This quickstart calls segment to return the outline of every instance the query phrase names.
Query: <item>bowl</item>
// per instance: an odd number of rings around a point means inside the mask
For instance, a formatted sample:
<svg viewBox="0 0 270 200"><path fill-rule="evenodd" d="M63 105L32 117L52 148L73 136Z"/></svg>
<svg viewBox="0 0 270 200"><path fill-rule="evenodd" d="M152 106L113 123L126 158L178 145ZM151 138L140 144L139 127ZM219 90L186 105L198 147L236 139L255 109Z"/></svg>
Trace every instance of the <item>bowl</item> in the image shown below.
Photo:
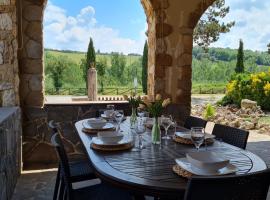
<svg viewBox="0 0 270 200"><path fill-rule="evenodd" d="M103 128L106 124L107 123L105 119L99 118L92 118L87 121L90 126L94 129L99 129Z"/></svg>
<svg viewBox="0 0 270 200"><path fill-rule="evenodd" d="M103 143L110 144L115 144L122 140L124 136L123 133L113 131L111 132L107 131L105 132L98 132L98 137Z"/></svg>
<svg viewBox="0 0 270 200"><path fill-rule="evenodd" d="M224 158L223 156L219 154L214 152L205 151L203 152L197 152L187 153L186 156L188 161L195 167L202 169L206 171L217 171L225 167L229 164L229 160Z"/></svg>

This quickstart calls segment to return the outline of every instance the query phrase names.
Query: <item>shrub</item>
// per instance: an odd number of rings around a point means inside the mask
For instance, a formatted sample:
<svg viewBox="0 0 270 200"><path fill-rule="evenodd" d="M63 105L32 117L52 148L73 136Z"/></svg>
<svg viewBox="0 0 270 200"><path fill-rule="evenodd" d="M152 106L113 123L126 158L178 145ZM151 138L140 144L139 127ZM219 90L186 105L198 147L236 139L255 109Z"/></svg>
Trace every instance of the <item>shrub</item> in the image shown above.
<svg viewBox="0 0 270 200"><path fill-rule="evenodd" d="M232 77L231 81L227 84L226 91L226 96L222 99L221 104L223 105L230 104L232 103L237 105L240 106L242 98L243 99L249 99L257 102L263 109L270 110L270 68L268 72L263 72L252 74L237 74Z"/></svg>
<svg viewBox="0 0 270 200"><path fill-rule="evenodd" d="M207 104L207 105L203 114L204 119L208 120L214 117L216 113L216 110L211 104Z"/></svg>

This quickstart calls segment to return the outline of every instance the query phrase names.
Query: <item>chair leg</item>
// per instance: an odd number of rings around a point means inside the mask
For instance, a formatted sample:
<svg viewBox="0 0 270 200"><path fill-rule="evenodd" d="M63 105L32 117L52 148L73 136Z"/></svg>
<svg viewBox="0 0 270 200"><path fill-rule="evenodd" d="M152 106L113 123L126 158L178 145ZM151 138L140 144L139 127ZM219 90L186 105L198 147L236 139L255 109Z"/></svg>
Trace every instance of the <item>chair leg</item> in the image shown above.
<svg viewBox="0 0 270 200"><path fill-rule="evenodd" d="M60 176L60 171L58 167L58 169L56 179L56 181L54 191L53 200L57 200L58 198L57 199L59 191Z"/></svg>
<svg viewBox="0 0 270 200"><path fill-rule="evenodd" d="M64 194L65 186L62 179L61 181L60 179L60 183L59 194L58 199L61 200L63 200Z"/></svg>

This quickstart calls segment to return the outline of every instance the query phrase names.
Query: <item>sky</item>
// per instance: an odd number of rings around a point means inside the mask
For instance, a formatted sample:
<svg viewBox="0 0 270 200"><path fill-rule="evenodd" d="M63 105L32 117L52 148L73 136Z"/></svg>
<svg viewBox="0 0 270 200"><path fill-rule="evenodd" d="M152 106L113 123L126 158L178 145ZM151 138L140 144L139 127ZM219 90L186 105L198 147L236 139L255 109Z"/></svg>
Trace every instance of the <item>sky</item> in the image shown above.
<svg viewBox="0 0 270 200"><path fill-rule="evenodd" d="M137 53L142 54L144 43L146 39L145 32L147 28L146 19L140 0L50 0L45 11L44 22L44 39L45 47L48 48L63 50L69 50L86 51L90 37L93 38L96 50L103 52L110 52L114 51L126 53ZM270 41L270 0L226 0L226 4L231 8L230 12L223 21L235 21L236 25L232 28L230 33L222 34L219 40L210 46L221 47L238 48L240 38L244 40L245 49L257 50L262 51L266 51L266 46Z"/></svg>

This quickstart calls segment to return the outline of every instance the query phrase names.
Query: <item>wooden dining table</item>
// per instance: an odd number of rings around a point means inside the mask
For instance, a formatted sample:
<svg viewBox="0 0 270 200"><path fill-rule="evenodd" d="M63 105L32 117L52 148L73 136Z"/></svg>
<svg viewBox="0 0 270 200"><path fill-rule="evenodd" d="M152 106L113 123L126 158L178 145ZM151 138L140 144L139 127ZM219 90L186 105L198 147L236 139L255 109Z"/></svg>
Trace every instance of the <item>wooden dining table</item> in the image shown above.
<svg viewBox="0 0 270 200"><path fill-rule="evenodd" d="M143 136L143 141L145 148L140 151L136 146L137 139L133 148L129 150L113 152L108 152L96 151L90 147L92 138L96 136L95 134L88 134L83 132L83 124L85 120L77 122L75 125L79 136L87 153L89 160L89 165L91 164L96 174L101 180L130 191L135 194L171 198L169 197L180 199L183 197L187 186L187 179L175 174L172 169L175 164L175 159L185 157L186 153L196 151L195 147L192 145L186 145L177 143L171 140L162 141L162 145L153 145L151 142L151 131L146 132ZM245 174L260 171L266 169L267 167L264 161L259 157L253 153L219 141L217 141L207 147L201 147L201 150L213 151L221 154L239 169L237 174ZM131 137L137 138L136 135L130 128L129 118L121 123L121 130L126 134L130 134ZM187 129L181 127L177 128L182 131Z"/></svg>

